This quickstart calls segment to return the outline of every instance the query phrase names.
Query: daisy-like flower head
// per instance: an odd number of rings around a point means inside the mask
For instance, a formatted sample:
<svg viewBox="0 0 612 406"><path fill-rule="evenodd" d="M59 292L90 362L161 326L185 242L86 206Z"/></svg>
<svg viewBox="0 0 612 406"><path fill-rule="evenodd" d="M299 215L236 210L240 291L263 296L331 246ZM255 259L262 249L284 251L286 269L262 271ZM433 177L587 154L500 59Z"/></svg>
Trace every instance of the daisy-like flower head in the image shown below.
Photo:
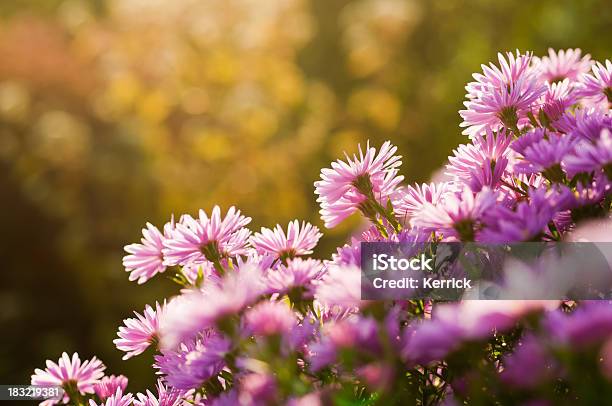
<svg viewBox="0 0 612 406"><path fill-rule="evenodd" d="M97 396L103 401L115 394L118 388L125 392L128 382L128 378L122 375L116 376L112 375L103 377L100 381L94 385L94 391Z"/></svg>
<svg viewBox="0 0 612 406"><path fill-rule="evenodd" d="M573 195L573 200L571 204L571 208L576 209L586 208L588 210L590 206L600 206L600 204L604 198L612 193L612 182L602 173L600 173L595 175L592 181L588 184L584 184L580 182L576 185L576 189ZM579 214L579 216L585 214L588 218L592 213L582 211L583 213Z"/></svg>
<svg viewBox="0 0 612 406"><path fill-rule="evenodd" d="M350 244L346 244L342 247L338 247L336 253L332 254L332 259L330 263L331 264L339 266L346 265L344 266L353 265L359 267L361 266L361 241L353 237L352 236Z"/></svg>
<svg viewBox="0 0 612 406"><path fill-rule="evenodd" d="M535 66L541 79L551 84L568 79L573 82L577 80L583 73L589 72L593 63L589 54L582 56L579 48L574 49L560 50L556 52L552 49L548 48L548 55L541 58L534 57L533 60Z"/></svg>
<svg viewBox="0 0 612 406"><path fill-rule="evenodd" d="M581 138L594 142L598 140L603 129L612 129L612 115L608 112L595 108L578 109L574 112L568 112L555 122L555 127L560 131L571 135L576 138Z"/></svg>
<svg viewBox="0 0 612 406"><path fill-rule="evenodd" d="M93 400L89 399L89 406L128 406L132 405L133 397L132 393L124 394L122 388L117 388L115 393L111 396L101 403L97 403Z"/></svg>
<svg viewBox="0 0 612 406"><path fill-rule="evenodd" d="M478 192L485 186L492 188L496 188L504 175L508 162L508 147L512 139L509 133L504 130L495 133L488 128L485 136L479 134L475 136L472 143L461 145L453 151L454 156L449 157L449 163L446 167L446 174L451 176L469 186L474 192Z"/></svg>
<svg viewBox="0 0 612 406"><path fill-rule="evenodd" d="M420 212L425 204L429 203L436 205L441 199L451 188L450 184L446 182L441 183L417 184L408 186L407 188L403 189L401 195L394 203L395 209L399 217L414 217Z"/></svg>
<svg viewBox="0 0 612 406"><path fill-rule="evenodd" d="M581 77L581 86L578 91L580 96L590 98L595 103L603 103L607 102L609 107L612 102L612 62L606 58L605 65L599 62L595 63L592 67L592 72L589 74L583 74Z"/></svg>
<svg viewBox="0 0 612 406"><path fill-rule="evenodd" d="M193 340L189 340L183 343L175 350L167 350L162 352L162 355L156 355L154 367L159 369L159 373L164 375L164 381L168 383L171 387L181 390L185 390L194 389L200 387L202 383L218 374L225 366L225 355L231 350L231 342L219 334L213 334L205 336L199 336Z"/></svg>
<svg viewBox="0 0 612 406"><path fill-rule="evenodd" d="M577 100L576 93L570 84L569 80L565 78L565 80L551 84L547 84L547 89L545 94L540 99L538 104L546 115L546 119L553 125L564 115L569 108L575 104ZM538 111L534 111L534 115L538 117Z"/></svg>
<svg viewBox="0 0 612 406"><path fill-rule="evenodd" d="M45 370L35 369L34 373L31 377L31 384L38 386L60 386L66 391L62 400L66 404L69 399L68 393L78 392L83 395L94 392L94 385L103 377L105 368L102 362L95 357L82 363L77 352L70 358L68 354L64 352L57 363L47 360ZM59 403L52 400L45 404L49 405Z"/></svg>
<svg viewBox="0 0 612 406"><path fill-rule="evenodd" d="M491 63L489 67L482 65L484 75L474 74L476 81L469 83L466 87L468 100L464 103L466 109L459 112L464 121L459 125L466 128L462 133L473 137L481 133L488 125L493 130L498 130L502 125L515 131L517 126L527 121L527 114L533 105L546 90L545 85L537 80L536 71L529 66L532 56L531 52L522 56L518 51L516 57L511 53L507 53L507 61L501 53L498 56L501 69Z"/></svg>
<svg viewBox="0 0 612 406"><path fill-rule="evenodd" d="M125 250L129 255L124 256L123 263L126 271L130 273L129 280L134 282L136 279L138 284L142 284L157 274L166 271L166 266L163 262L163 256L162 252L164 240L169 237L174 228L174 220L172 220L164 226L164 233L162 234L157 227L149 223L146 224L146 228L142 230L143 237L140 244L135 243L125 246Z"/></svg>
<svg viewBox="0 0 612 406"><path fill-rule="evenodd" d="M329 308L352 309L357 309L367 304L367 301L361 301L361 271L358 266L330 266L327 273L323 279L317 283L315 296L318 302Z"/></svg>
<svg viewBox="0 0 612 406"><path fill-rule="evenodd" d="M514 166L514 170L520 173L530 174L542 172L546 178L552 181L559 182L563 179L564 175L561 167L561 162L567 155L573 151L576 144L576 140L569 136L556 133L548 133L546 137L528 146L522 151L523 159L517 162Z"/></svg>
<svg viewBox="0 0 612 406"><path fill-rule="evenodd" d="M312 286L313 282L320 279L324 273L323 265L320 261L310 258L306 259L296 258L288 261L287 265L282 264L276 269L269 271L267 275L267 284L271 292L283 294L296 295L312 297Z"/></svg>
<svg viewBox="0 0 612 406"><path fill-rule="evenodd" d="M160 343L162 349L176 348L180 343L195 336L203 330L223 323L229 317L236 315L267 291L264 278L260 269L252 264L245 264L234 272L227 274L221 281L219 285L211 284L205 285L202 290L190 290L174 298L168 303L159 322L160 330Z"/></svg>
<svg viewBox="0 0 612 406"><path fill-rule="evenodd" d="M286 303L265 301L246 311L244 318L245 322L245 332L247 335L266 336L281 334L288 334L297 324L297 319L295 314Z"/></svg>
<svg viewBox="0 0 612 406"><path fill-rule="evenodd" d="M365 153L359 147L359 156L354 155L352 159L347 155L346 161L338 160L332 163L330 168L321 169L321 180L315 182L315 192L318 196L317 200L321 206L320 212L326 228L333 228L346 218L362 207L360 205L369 199L384 203L395 194L397 185L403 180L403 176L397 175L401 164L401 156L394 155L397 149L387 140L377 153L376 149L370 146L368 141Z"/></svg>
<svg viewBox="0 0 612 406"><path fill-rule="evenodd" d="M235 256L246 253L246 247L250 232L245 226L250 223L251 218L244 216L232 206L223 219L219 206L215 206L210 217L201 209L197 219L187 215L183 217L177 225L170 238L165 240L163 251L165 265L181 265L217 261L222 258Z"/></svg>
<svg viewBox="0 0 612 406"><path fill-rule="evenodd" d="M311 346L310 347L310 360L313 370L317 371L323 367L335 363L341 350L359 349L371 354L378 354L382 350L379 338L378 326L375 320L371 318L353 316L339 321L326 324L323 328L321 341Z"/></svg>
<svg viewBox="0 0 612 406"><path fill-rule="evenodd" d="M514 209L501 205L495 206L490 212L486 213L484 221L486 225L478 235L478 241L490 243L506 243L528 241L541 237L546 230L549 223L557 212L565 209L569 202L569 190L565 188L547 190L542 188L528 190L528 200L519 201Z"/></svg>
<svg viewBox="0 0 612 406"><path fill-rule="evenodd" d="M574 152L566 157L563 161L563 166L569 176L573 176L578 173L583 172L588 172L597 171L603 169L610 180L612 180L612 138L611 131L607 129L603 129L599 138L595 143L583 140L576 145Z"/></svg>
<svg viewBox="0 0 612 406"><path fill-rule="evenodd" d="M133 404L135 406L182 406L184 403L182 398L186 395L185 391L174 388L168 388L160 378L157 382L157 396L147 389L146 394L140 393L137 394Z"/></svg>
<svg viewBox="0 0 612 406"><path fill-rule="evenodd" d="M464 187L461 191L447 194L441 202L437 205L427 203L421 211L418 216L411 218L411 226L417 227L427 232L433 232L441 234L447 239L458 239L462 241L474 241L480 229L483 216L490 209L495 206L497 199L497 193L486 187L477 193L473 193L468 187Z"/></svg>
<svg viewBox="0 0 612 406"><path fill-rule="evenodd" d="M134 311L136 318L124 319L124 326L119 327L118 335L118 339L113 340L113 342L119 350L126 352L123 358L125 360L142 353L152 344L158 342L159 326L159 317L163 314L166 304L160 305L156 303L155 309L147 305L142 315Z"/></svg>
<svg viewBox="0 0 612 406"><path fill-rule="evenodd" d="M273 230L266 228L262 228L260 233L255 233L250 240L252 246L261 254L271 254L283 259L290 258L294 258L295 256L311 254L313 249L322 235L317 227L303 221L301 227L297 219L289 223L286 234L282 227L278 224Z"/></svg>

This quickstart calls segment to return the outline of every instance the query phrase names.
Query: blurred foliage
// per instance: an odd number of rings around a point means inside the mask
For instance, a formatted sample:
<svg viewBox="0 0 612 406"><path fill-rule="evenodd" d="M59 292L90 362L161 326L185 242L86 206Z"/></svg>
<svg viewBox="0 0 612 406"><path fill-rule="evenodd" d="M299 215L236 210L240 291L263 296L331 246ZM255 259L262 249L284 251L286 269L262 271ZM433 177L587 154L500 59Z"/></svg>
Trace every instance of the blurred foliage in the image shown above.
<svg viewBox="0 0 612 406"><path fill-rule="evenodd" d="M390 138L404 156L403 172L408 181L427 181L454 147L464 140L457 128L465 84L481 64L495 59L497 51L519 49L544 54L547 48L580 47L597 59L610 58L609 30L612 25L612 9L605 0L518 2L514 1L340 0L113 0L26 0L0 3L0 219L2 229L0 296L0 383L27 383L34 368L43 366L46 358L56 359L64 349L103 358L112 373L128 373L132 378L132 391L153 383L150 353L123 363L111 342L122 319L172 292L174 288L163 276L141 288L129 282L121 266L122 246L136 240L146 220L160 225L172 215L220 206L236 205L253 218L253 229L298 218L320 225L312 187L321 167L369 139L375 146ZM358 224L354 221L326 233L317 254L327 257Z"/></svg>

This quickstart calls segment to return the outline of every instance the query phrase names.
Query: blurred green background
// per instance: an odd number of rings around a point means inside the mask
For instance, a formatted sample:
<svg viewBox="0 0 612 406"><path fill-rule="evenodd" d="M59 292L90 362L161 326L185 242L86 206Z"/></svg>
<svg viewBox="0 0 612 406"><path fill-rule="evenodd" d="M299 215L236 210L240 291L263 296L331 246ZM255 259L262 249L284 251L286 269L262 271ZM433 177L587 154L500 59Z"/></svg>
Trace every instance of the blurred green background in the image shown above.
<svg viewBox="0 0 612 406"><path fill-rule="evenodd" d="M530 50L543 55L547 48L580 47L597 59L610 58L611 6L607 0L562 1L338 0L137 0L89 0L0 1L0 383L27 383L32 370L66 351L77 351L86 358L96 354L107 364L109 373L130 375L130 390L141 390L154 382L151 352L125 362L111 342L122 319L177 290L163 275L141 287L129 282L121 264L123 245L139 240L141 228L147 220L161 226L170 216L218 205L236 205L253 218L253 229L300 218L321 226L312 189L321 167L369 139L375 146L392 139L404 157L403 172L408 181L427 181L454 147L464 141L458 127L465 82L500 50ZM354 219L326 233L316 254L326 258L359 223Z"/></svg>

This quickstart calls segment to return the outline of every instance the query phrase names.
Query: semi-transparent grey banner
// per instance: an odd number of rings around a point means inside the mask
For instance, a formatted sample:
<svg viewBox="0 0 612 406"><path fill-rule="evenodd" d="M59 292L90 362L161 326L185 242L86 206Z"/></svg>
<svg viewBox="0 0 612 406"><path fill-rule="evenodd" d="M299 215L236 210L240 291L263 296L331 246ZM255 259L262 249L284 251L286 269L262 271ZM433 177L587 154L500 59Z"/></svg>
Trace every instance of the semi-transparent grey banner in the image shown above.
<svg viewBox="0 0 612 406"><path fill-rule="evenodd" d="M405 243L365 242L361 245L361 296L363 300L397 300L420 299L455 300L483 299L492 300L526 300L530 299L571 300L585 300L612 299L612 242L542 242L507 244L453 243Z"/></svg>

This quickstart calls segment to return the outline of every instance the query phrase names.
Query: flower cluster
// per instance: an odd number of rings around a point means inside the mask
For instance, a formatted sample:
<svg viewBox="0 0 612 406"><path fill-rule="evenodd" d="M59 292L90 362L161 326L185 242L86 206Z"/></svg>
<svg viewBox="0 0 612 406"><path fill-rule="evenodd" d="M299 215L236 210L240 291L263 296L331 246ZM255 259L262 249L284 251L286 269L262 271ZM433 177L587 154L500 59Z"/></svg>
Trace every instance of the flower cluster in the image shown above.
<svg viewBox="0 0 612 406"><path fill-rule="evenodd" d="M573 236L596 234L609 238L612 191L611 62L598 63L572 49L537 58L530 53L499 54L498 65L491 63L467 85L466 109L460 112L469 142L455 149L446 167L446 181L403 186L397 149L388 141L378 149L370 145L322 170L321 179L314 184L324 226L332 228L358 212L370 223L364 232L339 249L328 261L309 258L322 235L316 226L297 220L252 234L247 226L251 220L232 206L223 217L220 207L193 217L187 214L158 228L147 223L141 243L128 245L123 262L131 280L143 283L163 271L182 287L179 294L124 321L114 342L126 359L154 348L153 368L159 376L156 393L126 393L127 379L122 376L104 376L104 365L95 358L84 362L64 354L57 364L48 360L46 370L36 370L31 383L61 385L66 394L62 402L114 405L277 405L364 404L513 404L527 401L550 405L562 399L590 400L592 388L609 388L612 377L612 313L608 304L546 301L468 301L442 304L427 300L382 302L360 300L360 241L426 242L451 241L499 243L572 240Z"/></svg>

